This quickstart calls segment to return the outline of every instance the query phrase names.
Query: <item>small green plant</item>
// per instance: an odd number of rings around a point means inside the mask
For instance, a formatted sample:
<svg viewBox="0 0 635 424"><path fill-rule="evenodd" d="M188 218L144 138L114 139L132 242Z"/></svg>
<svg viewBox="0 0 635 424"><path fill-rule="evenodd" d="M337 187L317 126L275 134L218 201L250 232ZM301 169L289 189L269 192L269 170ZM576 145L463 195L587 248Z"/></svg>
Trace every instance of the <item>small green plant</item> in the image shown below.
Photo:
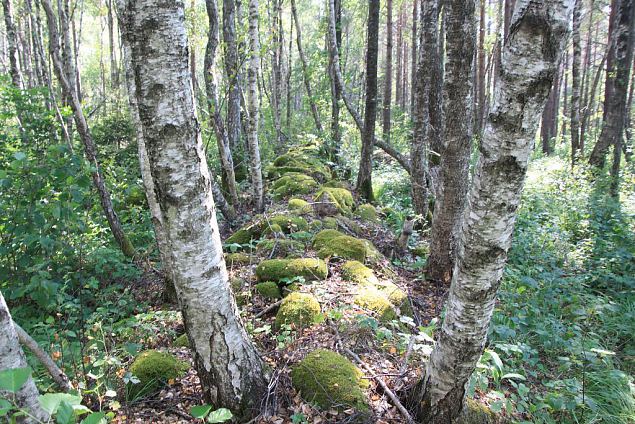
<svg viewBox="0 0 635 424"><path fill-rule="evenodd" d="M223 408L215 409L215 411L211 405L204 404L206 405L195 406L189 411L193 417L202 420L207 423L221 423L229 421L233 418L233 414L229 409Z"/></svg>

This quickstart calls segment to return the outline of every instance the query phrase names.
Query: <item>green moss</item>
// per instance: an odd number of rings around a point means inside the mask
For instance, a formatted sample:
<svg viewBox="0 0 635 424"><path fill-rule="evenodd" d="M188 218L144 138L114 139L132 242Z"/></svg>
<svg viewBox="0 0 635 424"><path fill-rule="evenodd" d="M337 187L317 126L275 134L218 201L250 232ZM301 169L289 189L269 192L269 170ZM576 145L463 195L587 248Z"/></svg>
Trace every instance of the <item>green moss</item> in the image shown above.
<svg viewBox="0 0 635 424"><path fill-rule="evenodd" d="M189 348L189 340L187 336L187 334L183 334L179 336L174 340L173 345L175 347L185 347Z"/></svg>
<svg viewBox="0 0 635 424"><path fill-rule="evenodd" d="M309 214L313 212L312 206L306 201L302 199L297 198L293 198L288 201L288 207L290 211L301 214Z"/></svg>
<svg viewBox="0 0 635 424"><path fill-rule="evenodd" d="M291 293L300 291L301 287L302 287L301 284L300 284L296 282L282 286L282 296L285 297L289 295Z"/></svg>
<svg viewBox="0 0 635 424"><path fill-rule="evenodd" d="M279 239L272 239L262 240L257 246L258 253L264 256L271 257L279 257L283 258L288 257L298 257L302 255L305 249L304 244L301 242L294 240L278 238Z"/></svg>
<svg viewBox="0 0 635 424"><path fill-rule="evenodd" d="M236 253L231 253L225 254L225 260L227 265L231 267L236 266L245 265L250 263L250 256L245 253L238 252Z"/></svg>
<svg viewBox="0 0 635 424"><path fill-rule="evenodd" d="M278 200L291 195L309 194L318 188L318 185L314 178L300 173L288 173L277 180L273 183L272 188L273 197Z"/></svg>
<svg viewBox="0 0 635 424"><path fill-rule="evenodd" d="M338 188L342 188L346 189L347 187L346 183L343 182L338 180L333 179L333 180L328 181L322 185L325 187Z"/></svg>
<svg viewBox="0 0 635 424"><path fill-rule="evenodd" d="M378 284L379 281L372 270L364 265L358 261L348 261L343 264L342 269L342 275L344 279L360 284L370 283L371 284Z"/></svg>
<svg viewBox="0 0 635 424"><path fill-rule="evenodd" d="M363 221L370 222L377 222L378 219L377 213L373 205L368 204L363 204L356 209L355 214L360 217Z"/></svg>
<svg viewBox="0 0 635 424"><path fill-rule="evenodd" d="M237 293L241 291L242 291L246 284L245 280L236 277L231 279L230 283L233 293Z"/></svg>
<svg viewBox="0 0 635 424"><path fill-rule="evenodd" d="M240 244L242 245L250 243L252 239L258 239L262 231L262 225L258 220L257 222L247 225L241 228L225 240L225 244Z"/></svg>
<svg viewBox="0 0 635 424"><path fill-rule="evenodd" d="M365 412L369 410L363 390L369 386L368 381L362 378L363 374L353 363L343 356L335 352L323 349L317 349L309 354L291 369L291 377L294 388L299 391L303 399L316 404L323 409L344 409L353 408L361 412Z"/></svg>
<svg viewBox="0 0 635 424"><path fill-rule="evenodd" d="M148 350L139 354L135 359L130 368L130 372L140 380L138 384L130 384L128 387L129 395L133 398L150 394L156 391L169 380L181 377L189 366L188 364L177 359L174 355L167 353L154 350Z"/></svg>
<svg viewBox="0 0 635 424"><path fill-rule="evenodd" d="M291 278L299 276L304 277L306 281L322 280L326 278L328 274L328 268L325 262L319 259L309 258L300 258L296 259L276 259L266 260L260 263L256 269L256 276L259 281L279 281L285 278Z"/></svg>
<svg viewBox="0 0 635 424"><path fill-rule="evenodd" d="M456 420L456 424L494 424L498 422L502 422L496 414L485 405L473 399L468 398L461 414Z"/></svg>
<svg viewBox="0 0 635 424"><path fill-rule="evenodd" d="M429 248L426 244L421 244L411 249L412 254L419 257L424 258L428 256L429 252Z"/></svg>
<svg viewBox="0 0 635 424"><path fill-rule="evenodd" d="M284 298L280 306L276 316L276 326L279 327L284 324L293 324L298 327L307 327L317 322L321 311L320 304L314 296L305 293L293 292Z"/></svg>
<svg viewBox="0 0 635 424"><path fill-rule="evenodd" d="M393 283L386 281L374 284L373 287L383 294L393 306L397 308L401 315L412 316L413 312L406 292Z"/></svg>
<svg viewBox="0 0 635 424"><path fill-rule="evenodd" d="M289 233L301 231L306 231L310 228L307 222L304 218L298 216L288 215L278 215L271 217L267 220L268 226L263 232L263 234L270 232L280 232Z"/></svg>
<svg viewBox="0 0 635 424"><path fill-rule="evenodd" d="M351 259L363 262L366 260L367 254L367 246L364 240L345 235L343 236L337 237L331 240L331 242L318 250L318 257L323 258L327 258L335 256L346 259Z"/></svg>
<svg viewBox="0 0 635 424"><path fill-rule="evenodd" d="M314 198L315 201L324 202L329 202L341 213L345 215L349 215L352 213L352 209L354 205L354 200L352 194L349 190L343 188L325 187L323 186L316 194Z"/></svg>
<svg viewBox="0 0 635 424"><path fill-rule="evenodd" d="M328 229L338 229L338 223L336 218L330 217L324 217L322 223L323 221L323 228Z"/></svg>
<svg viewBox="0 0 635 424"><path fill-rule="evenodd" d="M268 167L267 172L270 178L275 178L292 173L300 173L312 176L312 177L321 181L328 180L332 175L330 170L320 157L318 149L312 148L304 148L292 148L287 153L280 156L274 160L272 166Z"/></svg>
<svg viewBox="0 0 635 424"><path fill-rule="evenodd" d="M322 248L331 244L332 240L338 237L345 236L345 234L338 231L334 229L327 229L321 231L314 236L313 241L313 247L317 250Z"/></svg>
<svg viewBox="0 0 635 424"><path fill-rule="evenodd" d="M281 297L281 292L276 282L268 281L266 282L258 283L255 287L256 291L261 295L266 298L272 298L276 299Z"/></svg>
<svg viewBox="0 0 635 424"><path fill-rule="evenodd" d="M240 278L232 278L230 282L231 288L235 296L236 303L240 306L244 305L248 303L250 297L250 293L247 289L246 281Z"/></svg>
<svg viewBox="0 0 635 424"><path fill-rule="evenodd" d="M362 233L362 229L360 225L355 221L354 220L344 216L339 216L335 218L338 224L338 226L346 229L353 232L354 234L358 235Z"/></svg>
<svg viewBox="0 0 635 424"><path fill-rule="evenodd" d="M381 321L389 321L397 318L397 315L386 295L372 287L363 287L354 298L354 303L365 309L369 310L375 313Z"/></svg>

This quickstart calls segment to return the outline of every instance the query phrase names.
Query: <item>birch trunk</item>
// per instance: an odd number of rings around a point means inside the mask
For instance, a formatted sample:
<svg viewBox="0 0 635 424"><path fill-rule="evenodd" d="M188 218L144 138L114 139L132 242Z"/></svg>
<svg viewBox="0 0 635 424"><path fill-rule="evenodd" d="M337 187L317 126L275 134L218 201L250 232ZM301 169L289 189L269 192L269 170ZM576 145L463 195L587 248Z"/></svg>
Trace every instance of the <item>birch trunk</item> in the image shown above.
<svg viewBox="0 0 635 424"><path fill-rule="evenodd" d="M240 83L240 71L238 51L236 36L236 6L234 0L223 0L223 29L224 51L224 58L225 72L227 77L228 83L227 122L227 132L231 148L236 152L236 149L240 148L241 126L241 106Z"/></svg>
<svg viewBox="0 0 635 424"><path fill-rule="evenodd" d="M64 66L59 49L59 35L57 27L55 14L49 0L41 0L42 4L46 14L48 23L50 52L54 69L65 96L70 100L75 122L81 139L83 143L86 156L93 169L91 173L93 184L98 193L101 205L115 240L124 254L129 257L135 257L135 250L132 244L126 236L116 213L97 158L97 151L80 103L75 86L68 80L68 68ZM75 76L71 75L71 80L75 81Z"/></svg>
<svg viewBox="0 0 635 424"><path fill-rule="evenodd" d="M254 415L267 386L263 363L243 327L230 289L215 212L211 180L203 149L200 131L195 115L191 76L188 64L188 49L184 23L184 9L182 1L134 0L120 0L120 24L122 35L131 47L132 72L135 77L135 93L149 159L150 169L169 245L175 286L190 342L194 352L196 368L207 400L216 406L230 408L240 420Z"/></svg>
<svg viewBox="0 0 635 424"><path fill-rule="evenodd" d="M216 137L223 177L231 203L236 206L239 205L237 184L234 169L234 165L230 141L222 118L218 99L217 88L214 71L214 65L216 50L219 39L219 29L218 12L216 0L206 0L206 5L209 24L208 38L204 60L204 76L208 110L212 127L213 127Z"/></svg>
<svg viewBox="0 0 635 424"><path fill-rule="evenodd" d="M385 142L390 143L391 119L392 82L392 63L393 43L392 0L387 0L386 5L387 10L386 27L386 53L385 58L384 81L383 105L382 118L382 137ZM400 53L401 41L398 37L397 69L399 74L401 56ZM397 80L397 88L400 84L400 79L398 75ZM396 91L399 92L399 87Z"/></svg>
<svg viewBox="0 0 635 424"><path fill-rule="evenodd" d="M411 82L410 109L411 115L414 115L415 108L416 90L415 88L416 84L416 76L418 52L418 46L417 42L419 37L418 36L417 25L420 14L419 11L419 0L413 0L412 21L412 27L411 40L412 44L411 49L411 68L410 72Z"/></svg>
<svg viewBox="0 0 635 424"><path fill-rule="evenodd" d="M272 78L271 101L274 125L276 133L276 150L280 152L284 151L284 140L281 127L281 109L282 87L282 37L281 0L273 0L272 5L272 48L273 52L272 57L272 69L271 74Z"/></svg>
<svg viewBox="0 0 635 424"><path fill-rule="evenodd" d="M500 281L506 261L526 173L528 160L533 147L537 126L550 89L558 73L558 64L567 41L574 0L518 0L502 56L502 65L492 107L485 125L483 138L463 224L460 248L446 307L446 314L424 377L419 384L417 416L422 423L451 423L461 412L468 382L483 351ZM453 0L448 3L448 17L464 5L463 1Z"/></svg>
<svg viewBox="0 0 635 424"><path fill-rule="evenodd" d="M333 141L332 158L335 162L339 162L339 155L338 154L341 141L341 132L339 120L340 118L340 106L339 102L341 98L341 91L339 86L336 81L335 67L340 65L335 63L335 58L330 48L329 50L329 57L330 61L329 68L329 75L331 80L332 100L331 123L331 137ZM341 48L341 38L342 34L341 27L341 0L335 0L335 20L334 24L336 33L336 46L338 50Z"/></svg>
<svg viewBox="0 0 635 424"><path fill-rule="evenodd" d="M364 124L362 135L362 145L360 162L356 186L356 190L359 196L369 202L373 200L372 177L372 155L374 140L377 105L377 73L378 51L379 15L380 4L379 0L369 0L368 23L367 49L366 54L366 78L365 101Z"/></svg>
<svg viewBox="0 0 635 424"><path fill-rule="evenodd" d="M16 88L22 88L22 84L18 58L18 43L16 30L13 19L13 14L11 0L2 0L3 9L8 51L10 71L13 84Z"/></svg>
<svg viewBox="0 0 635 424"><path fill-rule="evenodd" d="M261 166L258 136L259 104L257 85L260 57L259 59L260 49L258 27L258 0L249 0L249 37L250 53L248 73L248 91L247 95L248 113L248 131L247 136L250 161L249 165L252 185L252 202L257 212L262 212L264 209L264 191Z"/></svg>
<svg viewBox="0 0 635 424"><path fill-rule="evenodd" d="M318 134L323 134L323 128L321 123L317 106L313 97L310 81L310 78L307 60L302 47L301 34L301 29L298 18L295 0L291 0L292 13L296 29L296 43L302 66L304 84L311 110L311 112Z"/></svg>
<svg viewBox="0 0 635 424"><path fill-rule="evenodd" d="M4 298L0 291L0 371L18 368L24 368L28 366L24 353L20 346L17 332ZM17 393L13 394L9 393L3 393L0 389L0 396L12 400L19 408L27 411L30 416L18 418L17 422L27 424L43 422L48 422L49 416L41 407L38 400L39 394L38 390L32 378L30 376L26 382Z"/></svg>

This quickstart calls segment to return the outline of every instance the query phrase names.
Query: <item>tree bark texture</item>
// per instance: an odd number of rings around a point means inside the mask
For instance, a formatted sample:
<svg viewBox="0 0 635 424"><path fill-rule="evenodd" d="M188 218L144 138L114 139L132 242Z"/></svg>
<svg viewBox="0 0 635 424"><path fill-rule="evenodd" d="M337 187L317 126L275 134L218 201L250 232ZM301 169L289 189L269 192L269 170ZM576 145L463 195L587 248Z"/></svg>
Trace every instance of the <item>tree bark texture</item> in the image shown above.
<svg viewBox="0 0 635 424"><path fill-rule="evenodd" d="M149 159L150 169L169 244L175 286L188 336L194 353L196 367L206 399L214 405L231 409L238 418L246 421L257 412L267 384L263 363L243 327L229 284L215 211L211 180L203 148L199 125L196 118L189 65L183 1L177 0L119 0L121 16L120 23L121 31L131 47L131 58L138 108Z"/></svg>
<svg viewBox="0 0 635 424"><path fill-rule="evenodd" d="M17 332L6 303L0 291L0 371L12 369L29 367L23 351L20 346ZM4 393L0 389L0 396L8 399L12 399L18 407L27 411L30 416L20 417L16 422L27 424L43 422L48 422L49 417L47 412L42 409L38 400L39 394L38 390L33 379L30 376L26 382L17 393L13 394L9 393Z"/></svg>
<svg viewBox="0 0 635 424"><path fill-rule="evenodd" d="M11 0L2 0L3 9L8 51L7 51L9 58L10 72L13 84L17 88L22 88L21 73L20 73L18 57L18 42L16 28L14 22Z"/></svg>
<svg viewBox="0 0 635 424"><path fill-rule="evenodd" d="M373 201L372 176L372 156L377 106L377 81L378 49L379 17L380 4L379 0L369 0L368 27L366 58L366 81L364 123L362 135L362 145L359 169L357 178L356 189L359 196L367 201Z"/></svg>
<svg viewBox="0 0 635 424"><path fill-rule="evenodd" d="M386 27L386 46L384 76L384 85L382 119L382 137L385 142L390 143L391 119L392 84L392 72L393 37L392 34L393 30L392 13L392 0L387 0L386 5L387 10ZM400 84L400 79L398 76L397 81L397 88ZM397 58L398 63L401 58L399 52ZM398 40L398 50L400 47L400 43Z"/></svg>
<svg viewBox="0 0 635 424"><path fill-rule="evenodd" d="M225 73L227 77L228 85L227 116L227 132L231 147L235 153L240 148L241 126L241 105L240 82L240 72L238 48L236 37L236 7L235 0L223 0L223 23L224 59Z"/></svg>
<svg viewBox="0 0 635 424"><path fill-rule="evenodd" d="M580 29L582 13L582 0L577 0L575 6L573 14L572 41L573 49L571 73L572 77L571 93L570 114L571 144L571 158L572 166L575 165L577 158L583 154L580 141L580 112L581 68L582 63L581 50L581 44Z"/></svg>
<svg viewBox="0 0 635 424"><path fill-rule="evenodd" d="M502 56L502 65L492 107L486 122L478 160L466 210L457 262L446 306L446 314L418 393L418 419L424 423L451 423L461 412L469 379L483 351L500 281L507 258L527 168L542 110L554 79L558 73L558 64L567 41L574 0L518 0ZM453 1L449 1L448 17L451 13Z"/></svg>

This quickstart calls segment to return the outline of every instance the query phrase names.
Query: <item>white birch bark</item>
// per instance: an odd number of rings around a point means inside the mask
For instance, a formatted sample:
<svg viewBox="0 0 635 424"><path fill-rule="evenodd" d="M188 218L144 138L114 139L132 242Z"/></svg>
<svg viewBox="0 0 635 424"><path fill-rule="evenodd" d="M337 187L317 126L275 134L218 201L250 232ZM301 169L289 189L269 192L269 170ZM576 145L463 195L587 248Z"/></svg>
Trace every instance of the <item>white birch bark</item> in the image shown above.
<svg viewBox="0 0 635 424"><path fill-rule="evenodd" d="M240 418L251 416L259 407L262 394L266 391L267 383L263 362L243 327L229 284L216 217L212 186L195 111L189 67L183 2L179 0L119 0L121 35L129 42L136 98L150 165L150 169L169 245L174 282L191 346L194 352L196 366L207 400L216 406L229 408Z"/></svg>
<svg viewBox="0 0 635 424"><path fill-rule="evenodd" d="M517 2L508 37L503 50L502 63L494 101L488 116L464 220L458 255L446 308L446 315L437 337L437 343L427 367L427 372L419 387L418 419L425 423L451 423L461 412L467 384L483 350L499 284L507 258L528 163L540 118L570 32L569 24L575 0L522 0Z"/></svg>
<svg viewBox="0 0 635 424"><path fill-rule="evenodd" d="M24 353L20 346L17 332L4 298L0 291L0 371L18 368L24 368L28 366ZM27 411L30 416L18 418L17 423L28 423L47 422L48 418L48 414L41 407L38 400L39 394L38 390L32 378L30 377L17 393L13 394L4 392L0 390L0 396L13 401L19 408Z"/></svg>
<svg viewBox="0 0 635 424"><path fill-rule="evenodd" d="M247 141L250 160L250 170L252 186L252 198L253 204L257 212L262 212L264 208L264 192L261 165L258 136L259 104L257 84L257 79L260 62L259 54L260 49L258 29L258 0L249 0L249 36L250 54L248 72L248 87L247 98L248 110Z"/></svg>

